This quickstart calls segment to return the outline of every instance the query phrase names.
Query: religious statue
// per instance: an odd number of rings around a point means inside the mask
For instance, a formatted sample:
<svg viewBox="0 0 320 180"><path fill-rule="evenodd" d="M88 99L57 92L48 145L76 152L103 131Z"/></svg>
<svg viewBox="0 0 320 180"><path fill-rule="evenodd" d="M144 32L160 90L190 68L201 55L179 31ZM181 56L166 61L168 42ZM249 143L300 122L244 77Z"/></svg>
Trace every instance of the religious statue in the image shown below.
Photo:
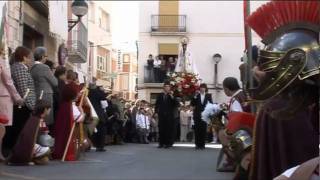
<svg viewBox="0 0 320 180"><path fill-rule="evenodd" d="M189 38L185 37L181 39L181 50L180 50L177 63L176 62L175 72L182 72L191 73L197 75L199 75L198 71L195 64L192 59L191 54L187 47L188 45L188 39Z"/></svg>

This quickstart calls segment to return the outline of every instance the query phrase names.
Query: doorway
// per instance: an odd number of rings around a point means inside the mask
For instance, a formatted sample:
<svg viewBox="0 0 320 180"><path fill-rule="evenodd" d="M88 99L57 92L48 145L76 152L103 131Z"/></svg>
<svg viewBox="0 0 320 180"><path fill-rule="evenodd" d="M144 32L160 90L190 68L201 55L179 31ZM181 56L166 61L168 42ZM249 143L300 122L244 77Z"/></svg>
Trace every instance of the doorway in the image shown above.
<svg viewBox="0 0 320 180"><path fill-rule="evenodd" d="M25 24L24 23L23 38L23 46L24 46L32 50L39 46L44 46L44 36L40 33L35 30L31 27Z"/></svg>

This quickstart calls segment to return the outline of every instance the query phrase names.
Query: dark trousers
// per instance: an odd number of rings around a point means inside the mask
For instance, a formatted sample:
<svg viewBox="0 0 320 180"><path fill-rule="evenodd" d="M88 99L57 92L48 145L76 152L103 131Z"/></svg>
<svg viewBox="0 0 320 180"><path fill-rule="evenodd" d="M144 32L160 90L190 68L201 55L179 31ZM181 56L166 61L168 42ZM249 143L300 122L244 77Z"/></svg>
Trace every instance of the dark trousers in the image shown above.
<svg viewBox="0 0 320 180"><path fill-rule="evenodd" d="M170 118L162 117L163 118L159 118L159 126L158 124L159 132L159 145L161 146L163 145L172 146L174 142L176 134L175 135L176 129L176 124L174 120L174 118Z"/></svg>
<svg viewBox="0 0 320 180"><path fill-rule="evenodd" d="M13 113L13 122L12 126L6 126L6 133L3 140L3 147L5 150L5 152L10 151L16 143L19 136L24 126L29 118L31 114L31 111L25 106L21 107L23 108L18 108L18 106L14 106Z"/></svg>
<svg viewBox="0 0 320 180"><path fill-rule="evenodd" d="M155 82L157 83L161 82L160 78L161 80L160 68L154 68L154 74Z"/></svg>
<svg viewBox="0 0 320 180"><path fill-rule="evenodd" d="M179 119L180 121L180 117L178 118L177 118L175 122L177 122L176 125L175 139L176 141L180 141L181 133L180 124Z"/></svg>
<svg viewBox="0 0 320 180"><path fill-rule="evenodd" d="M100 121L97 126L96 129L97 127L97 132L93 134L93 137L96 148L104 148L105 144L106 135L107 133L107 129L105 123L104 123Z"/></svg>
<svg viewBox="0 0 320 180"><path fill-rule="evenodd" d="M114 144L121 144L123 140L123 121L122 121L115 119L111 119L110 124L109 122L107 126L111 126L109 127L108 128L107 134L112 136L113 137L112 142Z"/></svg>
<svg viewBox="0 0 320 180"><path fill-rule="evenodd" d="M139 142L142 143L149 143L149 140L147 138L149 134L148 130L145 128L138 128L139 136Z"/></svg>
<svg viewBox="0 0 320 180"><path fill-rule="evenodd" d="M203 148L205 147L205 143L207 135L207 126L206 122L205 122L200 119L195 119L195 127L194 125L195 131L195 143L196 147Z"/></svg>

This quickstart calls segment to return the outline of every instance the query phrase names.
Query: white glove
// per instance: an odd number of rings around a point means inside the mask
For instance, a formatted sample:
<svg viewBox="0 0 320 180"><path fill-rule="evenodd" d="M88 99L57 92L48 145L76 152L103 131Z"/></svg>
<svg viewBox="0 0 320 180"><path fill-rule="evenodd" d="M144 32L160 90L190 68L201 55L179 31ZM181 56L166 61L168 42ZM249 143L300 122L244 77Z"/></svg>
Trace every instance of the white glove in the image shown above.
<svg viewBox="0 0 320 180"><path fill-rule="evenodd" d="M108 102L105 100L101 101L100 100L101 107L104 109L108 107Z"/></svg>

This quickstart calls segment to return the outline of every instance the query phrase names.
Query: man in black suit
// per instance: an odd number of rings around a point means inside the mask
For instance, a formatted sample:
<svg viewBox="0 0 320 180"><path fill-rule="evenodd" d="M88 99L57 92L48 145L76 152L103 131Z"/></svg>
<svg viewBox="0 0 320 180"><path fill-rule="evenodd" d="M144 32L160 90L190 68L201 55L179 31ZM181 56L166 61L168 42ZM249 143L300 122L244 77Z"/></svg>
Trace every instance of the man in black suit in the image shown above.
<svg viewBox="0 0 320 180"><path fill-rule="evenodd" d="M206 122L202 120L201 114L205 108L208 102L213 103L211 94L206 93L208 92L208 90L207 85L203 83L203 84L200 85L200 93L197 93L194 97L191 102L191 106L194 108L193 112L193 116L195 127L194 125L195 135L195 141L196 149L205 149L205 144L207 132L207 126Z"/></svg>
<svg viewBox="0 0 320 180"><path fill-rule="evenodd" d="M96 84L96 78L94 78L94 82L89 85L89 92L88 97L92 105L98 116L99 120L99 121L96 128L97 128L97 132L94 133L92 139L94 140L97 152L102 152L106 151L104 147L105 147L105 140L107 131L106 124L107 117L105 111L105 107L108 103L107 102L106 96L107 96Z"/></svg>
<svg viewBox="0 0 320 180"><path fill-rule="evenodd" d="M155 108L155 113L157 113L159 118L158 126L159 130L159 144L158 148L168 148L172 147L175 139L175 132L176 124L174 116L174 111L178 106L179 104L177 100L173 95L173 93L171 90L171 86L169 82L165 82L164 85L164 92L160 94L157 98Z"/></svg>

